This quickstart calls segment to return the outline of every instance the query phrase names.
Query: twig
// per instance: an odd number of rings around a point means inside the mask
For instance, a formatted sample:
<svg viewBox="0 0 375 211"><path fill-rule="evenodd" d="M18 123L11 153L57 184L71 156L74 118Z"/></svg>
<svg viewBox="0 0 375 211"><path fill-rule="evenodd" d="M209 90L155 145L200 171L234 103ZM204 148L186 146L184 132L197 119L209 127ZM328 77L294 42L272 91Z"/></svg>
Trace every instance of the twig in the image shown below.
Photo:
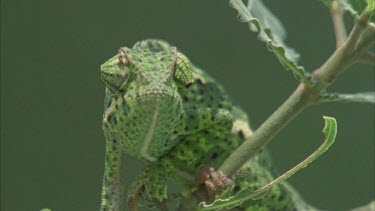
<svg viewBox="0 0 375 211"><path fill-rule="evenodd" d="M254 155L269 141L300 112L309 105L309 101L306 98L306 86L302 83L283 105L276 110L255 132L252 136L251 136L239 147L229 156L219 169L219 171L222 171L226 176L230 176L234 175L236 171Z"/></svg>
<svg viewBox="0 0 375 211"><path fill-rule="evenodd" d="M356 46L362 33L365 29L367 27L368 27L369 16L367 12L364 12L357 18L356 23L353 28L345 45L349 48L354 49Z"/></svg>
<svg viewBox="0 0 375 211"><path fill-rule="evenodd" d="M343 72L355 62L356 49L355 48L362 33L368 25L369 15L364 11L358 18L347 40L344 42L343 46L336 50L330 58L318 69L313 72L312 77L313 86L305 86L305 84L301 83L291 96L256 130L252 136L251 136L226 159L219 169L221 171L227 176L231 176L262 148L282 129L295 117L303 110L319 101L321 91L322 91L332 84L334 80L339 74Z"/></svg>
<svg viewBox="0 0 375 211"><path fill-rule="evenodd" d="M366 39L362 36L364 31L370 32L368 29L369 23L368 25L369 18L368 14L364 11L357 19L355 24L348 38L342 47L336 50L330 58L318 69L314 71L312 75L312 79L315 83L313 89L319 92L323 90L329 86L333 82L336 77L344 71L350 66L357 61L359 55L363 53L365 46L361 46L358 50L358 44L360 39L362 38L363 43L371 44L368 40L373 40L369 33L366 37ZM375 36L375 34L371 35Z"/></svg>
<svg viewBox="0 0 375 211"><path fill-rule="evenodd" d="M363 32L357 43L355 47L357 51L363 51L367 50L368 47L375 43L375 25L371 24L369 24Z"/></svg>
<svg viewBox="0 0 375 211"><path fill-rule="evenodd" d="M327 93L321 94L320 102L322 103L331 102L349 102L366 103L370 103L375 104L375 92L364 92L362 93L347 94L333 93Z"/></svg>
<svg viewBox="0 0 375 211"><path fill-rule="evenodd" d="M375 54L370 52L365 52L359 56L357 60L360 63L364 64L375 65Z"/></svg>
<svg viewBox="0 0 375 211"><path fill-rule="evenodd" d="M331 15L335 33L336 39L336 48L338 48L342 46L346 40L347 39L347 35L345 25L343 19L343 11L339 5L336 1L333 1L331 7Z"/></svg>

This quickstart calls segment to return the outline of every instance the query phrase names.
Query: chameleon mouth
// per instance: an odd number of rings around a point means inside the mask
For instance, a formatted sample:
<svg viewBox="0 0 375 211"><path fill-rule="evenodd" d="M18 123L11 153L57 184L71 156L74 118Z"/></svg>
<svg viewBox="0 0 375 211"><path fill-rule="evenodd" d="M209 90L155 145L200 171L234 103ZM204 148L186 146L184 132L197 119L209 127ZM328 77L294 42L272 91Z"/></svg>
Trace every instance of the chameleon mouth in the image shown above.
<svg viewBox="0 0 375 211"><path fill-rule="evenodd" d="M161 90L155 89L154 90L150 90L144 91L139 92L138 94L142 96L144 95L157 94L155 95L160 94L162 95L165 94L169 93L165 90Z"/></svg>

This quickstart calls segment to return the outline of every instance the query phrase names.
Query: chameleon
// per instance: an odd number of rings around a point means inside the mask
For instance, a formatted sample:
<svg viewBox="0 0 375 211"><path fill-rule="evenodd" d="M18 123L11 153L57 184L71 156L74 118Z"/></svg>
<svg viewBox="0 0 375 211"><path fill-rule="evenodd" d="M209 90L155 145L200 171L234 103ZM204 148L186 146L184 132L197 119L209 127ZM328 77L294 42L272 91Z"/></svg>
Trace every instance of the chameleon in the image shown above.
<svg viewBox="0 0 375 211"><path fill-rule="evenodd" d="M238 106L234 104L222 86L203 70L193 65L184 54L165 41L153 39L136 42L132 48L122 47L115 56L106 61L101 67L101 78L106 87L102 126L106 142L105 166L101 198L101 211L137 210L140 203L164 210L168 210L168 180L173 179L182 184L189 191L181 198L195 196L198 200L211 202L215 199L232 195L242 189L247 188L256 190L274 179L275 172L268 150L264 148L238 171L234 178L227 178L214 169L225 160L233 150L252 134L247 114ZM274 187L263 196L256 200L249 200L234 208L238 210L307 210L311 209L291 186L285 183ZM125 170L121 168L123 154L131 155L146 162L147 166L139 173L128 193L128 209L123 201L123 179ZM194 206L181 204L179 210L193 210Z"/></svg>

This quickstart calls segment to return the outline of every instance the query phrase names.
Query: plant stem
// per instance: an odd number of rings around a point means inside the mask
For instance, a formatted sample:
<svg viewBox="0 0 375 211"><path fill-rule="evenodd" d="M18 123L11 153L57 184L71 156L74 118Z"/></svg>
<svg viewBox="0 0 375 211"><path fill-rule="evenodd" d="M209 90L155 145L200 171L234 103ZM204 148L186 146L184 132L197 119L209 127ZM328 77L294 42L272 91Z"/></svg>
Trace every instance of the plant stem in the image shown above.
<svg viewBox="0 0 375 211"><path fill-rule="evenodd" d="M375 26L373 25L368 25L364 31L363 32L356 46L357 49L360 50L367 50L367 48L373 44L374 44L375 40L375 35L374 37L375 31Z"/></svg>
<svg viewBox="0 0 375 211"><path fill-rule="evenodd" d="M336 47L338 48L342 46L345 42L347 38L347 35L345 25L343 19L343 12L341 8L337 2L335 1L333 1L331 7L331 15L335 33L336 39Z"/></svg>
<svg viewBox="0 0 375 211"><path fill-rule="evenodd" d="M364 52L358 59L357 61L360 63L364 64L375 65L375 54L370 52Z"/></svg>
<svg viewBox="0 0 375 211"><path fill-rule="evenodd" d="M219 169L221 171L228 177L232 176L240 168L262 148L280 131L303 110L309 106L319 102L321 92L333 83L334 79L340 74L357 61L357 57L362 53L363 49L356 49L357 45L363 33L368 26L369 15L364 11L358 18L348 38L341 47L339 47L327 61L319 68L313 72L312 77L313 86L308 86L303 83L302 82L293 93L253 134L226 159Z"/></svg>
<svg viewBox="0 0 375 211"><path fill-rule="evenodd" d="M375 30L369 30L370 25L369 27L368 23L369 17L367 13L363 12L358 18L348 38L342 47L338 48L328 60L318 69L313 72L312 76L312 80L315 84L313 85L313 89L317 92L321 91L328 87L334 80L337 76L343 72L350 66L354 63L357 62L358 58L368 46L362 45L358 49L358 45L360 41L369 45L374 38L375 34Z"/></svg>
<svg viewBox="0 0 375 211"><path fill-rule="evenodd" d="M295 117L305 108L310 104L306 94L308 89L302 82L295 91L284 104L275 111L256 131L256 132L231 154L221 166L218 171L222 171L226 176L231 176L244 164L254 155L269 141L283 128Z"/></svg>

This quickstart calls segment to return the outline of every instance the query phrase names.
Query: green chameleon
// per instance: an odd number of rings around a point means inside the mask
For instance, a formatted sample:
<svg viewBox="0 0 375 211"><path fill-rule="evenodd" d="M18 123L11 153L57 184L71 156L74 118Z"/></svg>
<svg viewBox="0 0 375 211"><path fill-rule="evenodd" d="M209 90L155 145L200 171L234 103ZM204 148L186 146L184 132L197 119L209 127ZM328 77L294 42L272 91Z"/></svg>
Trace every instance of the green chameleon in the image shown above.
<svg viewBox="0 0 375 211"><path fill-rule="evenodd" d="M272 163L265 148L239 170L234 179L225 176L215 171L215 167L223 162L226 157L252 133L248 123L247 115L238 107L233 104L221 85L205 72L191 64L187 57L164 41L156 40L145 40L136 43L133 48L120 48L119 53L101 66L101 77L106 86L105 97L105 109L103 117L103 129L106 140L106 153L101 206L101 211L120 210L125 209L121 201L123 189L122 180L125 170L121 169L122 154L125 153L143 160L149 164L140 172L128 195L128 205L131 210L136 210L140 201L147 205L153 205L163 210L167 210L167 180L172 178L188 187L188 194L196 196L197 200L211 202L215 199L232 195L244 188L257 189L273 180ZM256 200L250 200L235 208L239 210L306 210L310 209L290 186L284 184L275 186L263 196ZM190 210L194 207L180 205L180 210Z"/></svg>

